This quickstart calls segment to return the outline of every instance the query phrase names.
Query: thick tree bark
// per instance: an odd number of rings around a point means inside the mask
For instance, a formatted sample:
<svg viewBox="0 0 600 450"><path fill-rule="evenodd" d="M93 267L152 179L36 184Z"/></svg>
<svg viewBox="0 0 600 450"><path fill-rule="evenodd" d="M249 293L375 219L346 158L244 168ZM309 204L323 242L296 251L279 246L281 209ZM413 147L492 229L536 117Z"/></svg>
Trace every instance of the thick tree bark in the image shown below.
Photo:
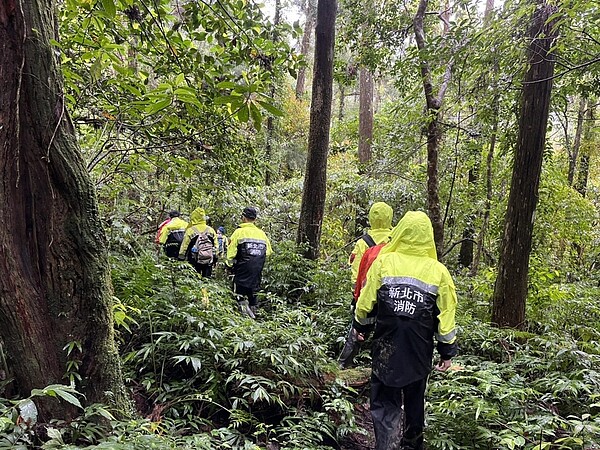
<svg viewBox="0 0 600 450"><path fill-rule="evenodd" d="M452 68L452 64L448 63L441 85L436 96L434 90L431 69L427 60L422 57L420 63L420 71L427 107L427 126L426 130L427 140L427 185L428 209L434 232L434 236L438 258L442 260L444 241L444 226L439 194L439 182L438 171L439 149L443 135L440 123L440 112L447 87L450 81ZM420 52L424 52L426 48L424 25L424 20L429 0L420 0L418 8L413 21L413 25L417 46ZM448 21L444 20L444 29L447 29Z"/></svg>
<svg viewBox="0 0 600 450"><path fill-rule="evenodd" d="M373 80L371 72L368 68L364 67L360 69L359 76L360 97L359 98L359 132L358 155L359 162L363 167L371 161L372 155L371 147L373 136Z"/></svg>
<svg viewBox="0 0 600 450"><path fill-rule="evenodd" d="M54 2L47 0L8 0L0 2L0 171L0 212L3 222L0 232L0 334L4 341L17 391L27 397L32 389L63 382L68 358L81 360L77 371L83 380L77 387L86 396L85 403L106 402L125 410L128 405L114 338L110 276L105 237L99 217L95 192L79 151L65 106L57 59L50 40L56 38ZM38 404L43 418L68 418L73 412L68 405L55 403ZM68 357L63 347L75 341L82 347Z"/></svg>
<svg viewBox="0 0 600 450"><path fill-rule="evenodd" d="M300 244L308 243L308 250L305 256L310 259L317 260L319 253L319 244L325 205L327 160L332 106L333 68L334 45L335 39L335 21L337 9L337 0L318 0L312 95L308 144L308 153L297 241Z"/></svg>
<svg viewBox="0 0 600 450"><path fill-rule="evenodd" d="M316 18L316 13L315 0L306 0L305 7L305 13L306 17L300 49L300 54L306 57L308 55L312 36ZM295 94L297 99L304 97L306 77L306 67L301 67L298 72L298 76L296 82Z"/></svg>
<svg viewBox="0 0 600 450"><path fill-rule="evenodd" d="M557 32L554 20L548 22L549 17L557 11L556 7L541 2L534 13L529 34L531 41L528 51L529 68L525 76L522 90L518 140L514 157L514 163L498 272L493 298L492 323L500 327L522 328L525 323L525 310L527 291L529 259L531 249L535 209L538 201L538 191L545 143L555 61L555 57L551 51Z"/></svg>
<svg viewBox="0 0 600 450"><path fill-rule="evenodd" d="M586 98L582 96L580 99L577 118L577 122L574 139L573 147L569 155L569 160L568 183L571 187L573 185L574 177L576 169L577 162L579 155L579 151L581 143L581 139L583 131L583 124L585 112L586 102Z"/></svg>

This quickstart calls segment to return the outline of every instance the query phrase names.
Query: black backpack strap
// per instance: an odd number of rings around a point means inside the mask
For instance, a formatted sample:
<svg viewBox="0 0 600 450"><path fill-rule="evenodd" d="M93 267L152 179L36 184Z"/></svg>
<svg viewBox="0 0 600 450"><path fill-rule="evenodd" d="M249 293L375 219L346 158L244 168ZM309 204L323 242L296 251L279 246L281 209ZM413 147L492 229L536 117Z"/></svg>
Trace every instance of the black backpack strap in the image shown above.
<svg viewBox="0 0 600 450"><path fill-rule="evenodd" d="M362 237L362 239L366 242L369 247L373 247L377 245L373 238L368 234L366 232Z"/></svg>

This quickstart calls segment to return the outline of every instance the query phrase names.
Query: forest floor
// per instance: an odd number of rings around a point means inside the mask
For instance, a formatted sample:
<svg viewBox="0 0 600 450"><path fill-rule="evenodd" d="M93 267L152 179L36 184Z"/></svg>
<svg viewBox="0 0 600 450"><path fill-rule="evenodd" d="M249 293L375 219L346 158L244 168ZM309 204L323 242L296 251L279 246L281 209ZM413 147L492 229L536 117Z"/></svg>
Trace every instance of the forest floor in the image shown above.
<svg viewBox="0 0 600 450"><path fill-rule="evenodd" d="M369 405L370 379L370 368L360 368L347 369L342 371L339 376L352 388L357 392L356 402L354 406L354 413L357 427L363 431L361 432L352 433L346 436L340 444L340 450L373 450L375 447L375 440Z"/></svg>
<svg viewBox="0 0 600 450"><path fill-rule="evenodd" d="M341 443L340 450L371 450L375 449L375 443L374 434L368 400L364 403L359 403L355 405L355 416L358 427L364 430L365 434L361 433L354 433L347 435Z"/></svg>

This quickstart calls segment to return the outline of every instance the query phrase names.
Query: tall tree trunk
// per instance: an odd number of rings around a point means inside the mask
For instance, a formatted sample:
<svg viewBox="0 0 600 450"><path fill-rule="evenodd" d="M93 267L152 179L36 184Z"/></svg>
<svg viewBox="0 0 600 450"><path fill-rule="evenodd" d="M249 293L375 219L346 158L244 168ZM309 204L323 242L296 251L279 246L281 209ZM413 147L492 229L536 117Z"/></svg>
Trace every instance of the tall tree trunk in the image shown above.
<svg viewBox="0 0 600 450"><path fill-rule="evenodd" d="M531 41L528 51L529 68L525 76L522 90L518 140L514 157L514 163L499 264L499 268L493 296L492 323L500 327L522 328L525 323L525 309L527 290L529 259L531 248L535 208L538 200L538 191L545 143L555 61L555 55L550 52L556 38L555 20L547 21L558 9L542 1L534 13L529 34Z"/></svg>
<svg viewBox="0 0 600 450"><path fill-rule="evenodd" d="M265 186L271 186L273 179L273 167L276 165L274 161L273 149L275 137L275 118L270 114L267 119L266 130L265 155L266 155L265 178ZM281 24L281 0L275 0L274 30L272 38L273 42L277 42L279 39L279 35L277 27ZM271 80L272 83L270 91L270 96L275 101L277 84L277 80L275 78Z"/></svg>
<svg viewBox="0 0 600 450"><path fill-rule="evenodd" d="M100 221L94 189L79 151L71 123L65 108L62 83L52 39L57 39L55 5L52 0L7 0L0 3L0 143L0 171L3 181L0 185L0 212L3 222L0 232L0 333L4 341L16 387L21 396L28 396L32 389L63 382L68 358L81 361L77 370L82 379L77 388L86 395L85 403L104 402L126 410L128 403L122 379L119 358L114 338L110 276L105 235ZM42 419L67 418L73 413L69 405L43 402L39 406ZM67 357L64 346L76 342L81 348Z"/></svg>
<svg viewBox="0 0 600 450"><path fill-rule="evenodd" d="M578 178L576 189L581 195L585 197L587 190L590 162L590 157L589 146L593 137L592 135L594 126L595 116L595 107L592 101L590 100L587 111L587 115L584 127L584 141L586 144L586 150L582 152L579 165Z"/></svg>
<svg viewBox="0 0 600 450"><path fill-rule="evenodd" d="M372 158L371 146L373 135L373 81L371 72L368 68L362 67L359 71L359 132L358 153L359 167L358 171L359 175L365 175L367 172L367 167ZM368 190L366 186L356 192L355 234L358 236L362 235L369 224L368 219L368 211L370 198L368 194Z"/></svg>
<svg viewBox="0 0 600 450"><path fill-rule="evenodd" d="M437 96L434 91L431 69L425 57L421 55L420 70L427 107L427 126L426 130L427 140L427 191L429 216L433 227L437 256L441 260L443 254L444 238L444 225L439 196L439 184L438 171L439 149L443 136L440 124L440 112L447 87L451 78L452 64L448 62ZM424 20L429 0L420 0L418 8L413 21L413 26L418 49L423 54L426 50L424 26ZM444 20L444 30L447 26L447 20Z"/></svg>
<svg viewBox="0 0 600 450"><path fill-rule="evenodd" d="M326 188L326 173L332 105L333 79L333 63L335 36L335 21L337 9L337 0L318 0L313 82L308 145L308 154L297 240L299 244L308 243L308 249L305 256L310 259L317 260L319 253L319 244L325 204Z"/></svg>
<svg viewBox="0 0 600 450"><path fill-rule="evenodd" d="M306 17L300 49L300 54L305 57L308 55L312 36L316 18L316 7L315 0L306 0L305 7L305 13ZM295 94L297 99L304 97L306 77L306 67L301 67L298 72L298 76L296 82Z"/></svg>
<svg viewBox="0 0 600 450"><path fill-rule="evenodd" d="M580 99L577 118L577 123L575 133L573 146L572 150L569 154L569 160L568 183L571 187L573 184L576 167L576 165L579 155L579 151L581 144L581 139L583 131L583 124L585 112L586 102L586 98L582 96Z"/></svg>
<svg viewBox="0 0 600 450"><path fill-rule="evenodd" d="M373 136L373 80L371 72L367 67L362 67L359 73L359 87L360 91L359 104L359 131L358 158L362 168L371 161L372 155L371 147Z"/></svg>

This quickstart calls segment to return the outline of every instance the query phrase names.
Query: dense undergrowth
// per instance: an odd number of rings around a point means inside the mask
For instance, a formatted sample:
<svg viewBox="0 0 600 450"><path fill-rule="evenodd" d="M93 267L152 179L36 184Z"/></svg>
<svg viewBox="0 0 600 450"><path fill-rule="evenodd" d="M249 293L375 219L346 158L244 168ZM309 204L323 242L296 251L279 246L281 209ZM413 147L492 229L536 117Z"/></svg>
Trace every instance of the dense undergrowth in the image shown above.
<svg viewBox="0 0 600 450"><path fill-rule="evenodd" d="M372 433L360 427L355 406L367 403L368 385L356 390L346 374L340 373L335 362L349 320L347 271L342 260L317 266L296 255L292 244L280 243L265 275L259 318L253 322L237 312L225 272L218 270L215 280L202 280L185 264L155 258L151 255L114 260L115 315L126 380L139 415L127 418L98 404L87 407L76 421L31 425L17 418L27 399L0 402L0 448L221 449L353 449L351 436ZM428 393L426 441L429 449L594 449L600 445L600 324L599 288L581 282L565 284L558 274L538 283L528 306L527 331L502 330L488 326L490 284L488 272L474 278L456 277L460 300L458 318L461 354L450 373L432 375ZM76 401L77 392L57 386L44 394L61 397L65 401ZM358 357L359 364L369 367L368 345Z"/></svg>

